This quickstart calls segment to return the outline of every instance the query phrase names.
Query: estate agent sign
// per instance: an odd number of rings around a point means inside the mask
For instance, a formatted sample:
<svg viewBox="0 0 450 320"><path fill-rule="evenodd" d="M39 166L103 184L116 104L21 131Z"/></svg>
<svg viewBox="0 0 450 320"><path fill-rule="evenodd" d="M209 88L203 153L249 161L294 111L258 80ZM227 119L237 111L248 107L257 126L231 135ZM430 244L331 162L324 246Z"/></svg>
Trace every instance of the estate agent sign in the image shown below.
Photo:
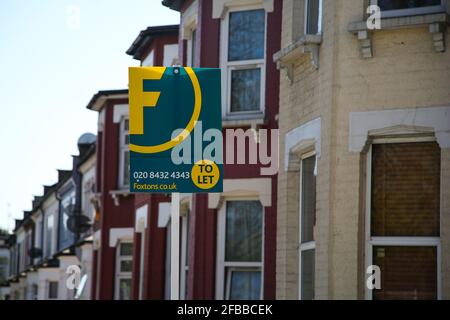
<svg viewBox="0 0 450 320"><path fill-rule="evenodd" d="M209 68L167 67L129 67L130 141L130 192L170 193L175 192L187 193L210 192L221 192L223 171L222 148L220 69Z"/></svg>

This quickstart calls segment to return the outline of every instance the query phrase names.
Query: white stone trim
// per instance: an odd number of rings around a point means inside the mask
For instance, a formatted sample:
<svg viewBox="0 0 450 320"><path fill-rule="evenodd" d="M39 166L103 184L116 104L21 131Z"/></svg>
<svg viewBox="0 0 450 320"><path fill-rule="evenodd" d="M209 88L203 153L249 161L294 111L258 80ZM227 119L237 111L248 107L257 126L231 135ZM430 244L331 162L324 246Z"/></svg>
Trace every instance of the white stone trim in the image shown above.
<svg viewBox="0 0 450 320"><path fill-rule="evenodd" d="M109 246L112 247L116 247L119 241L133 241L133 236L134 232L133 228L111 228L109 231Z"/></svg>
<svg viewBox="0 0 450 320"><path fill-rule="evenodd" d="M104 115L106 114L105 109L103 109L99 112L97 126L98 128L98 132L103 132L104 129L105 119L106 116Z"/></svg>
<svg viewBox="0 0 450 320"><path fill-rule="evenodd" d="M264 8L266 12L273 12L274 8L274 0L213 0L212 18L216 19L219 18L223 18L226 13L230 7L243 6L256 5L260 5Z"/></svg>
<svg viewBox="0 0 450 320"><path fill-rule="evenodd" d="M315 149L316 157L320 159L321 151L321 118L319 117L304 124L290 131L286 134L285 143L285 169L287 172L289 165L290 155L294 148L300 144L313 142Z"/></svg>
<svg viewBox="0 0 450 320"><path fill-rule="evenodd" d="M369 135L373 130L386 129L397 127L410 128L409 132L416 127L418 132L423 132L424 128L432 128L438 143L441 148L450 148L450 107L427 107L423 108L415 108L373 111L363 112L350 112L349 119L349 152L361 152L365 146Z"/></svg>
<svg viewBox="0 0 450 320"><path fill-rule="evenodd" d="M96 250L100 248L101 246L101 230L98 230L94 232L93 237L93 249Z"/></svg>
<svg viewBox="0 0 450 320"><path fill-rule="evenodd" d="M160 202L158 206L158 227L161 228L166 228L168 225L170 221L171 211L171 204L168 202Z"/></svg>
<svg viewBox="0 0 450 320"><path fill-rule="evenodd" d="M129 105L127 104L116 104L115 106L114 104L113 118L113 122L116 123L120 123L122 118L124 117L128 117L129 113Z"/></svg>
<svg viewBox="0 0 450 320"><path fill-rule="evenodd" d="M223 179L223 193L208 193L208 209L216 209L220 208L224 198L231 197L254 197L258 198L264 207L270 207L272 204L272 183L271 178L249 178L245 179Z"/></svg>
<svg viewBox="0 0 450 320"><path fill-rule="evenodd" d="M192 35L192 32L196 27L198 19L198 0L196 0L192 2L192 3L183 13L181 17L181 37L183 40L187 40L191 39Z"/></svg>
<svg viewBox="0 0 450 320"><path fill-rule="evenodd" d="M147 204L145 205L140 207L136 210L135 223L135 232L138 233L143 233L147 227L147 220L148 206Z"/></svg>

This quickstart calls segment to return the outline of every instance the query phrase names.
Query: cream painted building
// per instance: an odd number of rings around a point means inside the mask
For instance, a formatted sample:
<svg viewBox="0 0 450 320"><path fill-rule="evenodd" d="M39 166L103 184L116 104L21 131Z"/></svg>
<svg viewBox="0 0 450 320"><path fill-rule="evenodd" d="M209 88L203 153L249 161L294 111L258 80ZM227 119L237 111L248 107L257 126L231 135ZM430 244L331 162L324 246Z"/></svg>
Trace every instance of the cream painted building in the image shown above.
<svg viewBox="0 0 450 320"><path fill-rule="evenodd" d="M369 1L327 0L284 0L283 5L282 38L281 50L273 56L281 71L279 124L280 130L280 168L278 184L277 243L277 282L276 295L278 299L402 299L450 299L450 54L447 33L450 20L448 1L425 1L423 7L414 7L411 1L377 1L382 10L381 29L368 31L366 21ZM367 268L371 265L379 266L381 273L381 289L372 291L366 286Z"/></svg>

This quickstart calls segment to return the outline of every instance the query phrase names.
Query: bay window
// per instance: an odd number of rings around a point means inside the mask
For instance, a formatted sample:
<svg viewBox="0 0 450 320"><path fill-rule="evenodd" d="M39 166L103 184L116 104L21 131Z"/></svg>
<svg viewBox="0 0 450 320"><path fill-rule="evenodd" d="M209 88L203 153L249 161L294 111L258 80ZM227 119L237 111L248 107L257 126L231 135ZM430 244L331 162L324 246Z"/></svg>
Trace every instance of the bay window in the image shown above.
<svg viewBox="0 0 450 320"><path fill-rule="evenodd" d="M262 298L263 259L263 218L264 220L263 207L259 201L238 200L236 201L227 201L220 215L219 222L219 239L218 243L219 247L218 264L218 290L217 295L218 299L249 300L256 300Z"/></svg>
<svg viewBox="0 0 450 320"><path fill-rule="evenodd" d="M366 299L439 299L440 283L440 157L440 147L435 141L428 142L388 143L375 141L368 155L368 175L367 188L369 192L366 223L367 241L367 265L377 265L381 271L381 289L367 290Z"/></svg>
<svg viewBox="0 0 450 320"><path fill-rule="evenodd" d="M120 188L128 188L130 179L129 174L130 167L129 158L129 119L125 117L121 118L120 126L119 149L119 184Z"/></svg>
<svg viewBox="0 0 450 320"><path fill-rule="evenodd" d="M300 190L299 217L299 298L303 300L314 300L314 295L315 260L315 235L316 213L316 177L315 173L316 157L314 154L306 154L301 158L300 181L299 192Z"/></svg>
<svg viewBox="0 0 450 320"><path fill-rule="evenodd" d="M116 270L115 293L115 300L131 300L132 263L133 253L133 246L132 242L120 242L117 247L116 252Z"/></svg>
<svg viewBox="0 0 450 320"><path fill-rule="evenodd" d="M226 106L225 116L248 115L252 115L263 114L264 110L265 44L266 14L264 9L251 9L238 11L233 9L230 9L222 24L224 32L222 38L223 47L222 45L221 59L223 67L223 82L226 87L224 91L224 101L223 105Z"/></svg>
<svg viewBox="0 0 450 320"><path fill-rule="evenodd" d="M431 13L444 12L446 7L446 0L371 0L371 4L376 5L380 7L382 13L382 17L386 17L405 16Z"/></svg>

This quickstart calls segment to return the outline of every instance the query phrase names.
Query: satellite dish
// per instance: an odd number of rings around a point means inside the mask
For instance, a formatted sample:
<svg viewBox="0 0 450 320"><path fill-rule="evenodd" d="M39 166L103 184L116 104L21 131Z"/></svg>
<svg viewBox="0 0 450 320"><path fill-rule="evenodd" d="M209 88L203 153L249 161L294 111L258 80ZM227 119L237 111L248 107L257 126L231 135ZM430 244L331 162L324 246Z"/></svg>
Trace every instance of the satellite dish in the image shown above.
<svg viewBox="0 0 450 320"><path fill-rule="evenodd" d="M78 145L89 145L95 142L96 142L96 137L94 134L90 133L83 133L79 138L77 142Z"/></svg>
<svg viewBox="0 0 450 320"><path fill-rule="evenodd" d="M64 208L64 213L69 216L69 217L73 215L75 211L75 206L74 204L70 204Z"/></svg>
<svg viewBox="0 0 450 320"><path fill-rule="evenodd" d="M30 257L30 258L34 259L42 256L42 249L35 247L29 249L28 253Z"/></svg>
<svg viewBox="0 0 450 320"><path fill-rule="evenodd" d="M83 215L72 215L71 217L70 215L66 223L67 227L67 229L73 233L78 234L87 232L91 227L90 220L89 218Z"/></svg>

